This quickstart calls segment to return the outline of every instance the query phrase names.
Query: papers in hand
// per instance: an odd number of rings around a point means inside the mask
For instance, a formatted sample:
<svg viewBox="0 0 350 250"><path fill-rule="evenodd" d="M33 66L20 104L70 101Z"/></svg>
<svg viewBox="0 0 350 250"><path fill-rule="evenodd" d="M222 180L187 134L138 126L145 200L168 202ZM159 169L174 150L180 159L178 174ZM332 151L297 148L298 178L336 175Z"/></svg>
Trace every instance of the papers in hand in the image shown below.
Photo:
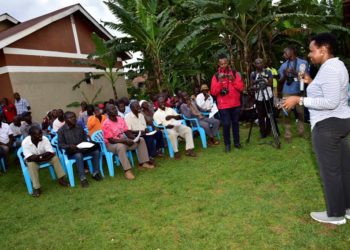
<svg viewBox="0 0 350 250"><path fill-rule="evenodd" d="M155 130L154 131L146 133L146 136L150 136L155 134L156 133L158 132Z"/></svg>
<svg viewBox="0 0 350 250"><path fill-rule="evenodd" d="M141 131L140 130L137 136L133 141L135 143L139 141L141 135Z"/></svg>
<svg viewBox="0 0 350 250"><path fill-rule="evenodd" d="M76 146L80 149L83 149L90 148L94 146L94 144L89 142L82 142L80 143Z"/></svg>
<svg viewBox="0 0 350 250"><path fill-rule="evenodd" d="M214 103L210 113L209 116L209 118L212 118L218 111L217 105Z"/></svg>

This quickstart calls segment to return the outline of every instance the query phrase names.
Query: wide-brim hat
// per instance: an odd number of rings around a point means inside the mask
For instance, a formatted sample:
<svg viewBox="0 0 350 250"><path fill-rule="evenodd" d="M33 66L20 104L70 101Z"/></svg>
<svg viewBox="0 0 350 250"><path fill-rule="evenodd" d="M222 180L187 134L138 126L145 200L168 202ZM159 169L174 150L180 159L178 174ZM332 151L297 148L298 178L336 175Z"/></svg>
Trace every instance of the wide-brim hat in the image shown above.
<svg viewBox="0 0 350 250"><path fill-rule="evenodd" d="M205 90L209 90L209 87L205 84L201 85L200 91L201 89L201 91Z"/></svg>

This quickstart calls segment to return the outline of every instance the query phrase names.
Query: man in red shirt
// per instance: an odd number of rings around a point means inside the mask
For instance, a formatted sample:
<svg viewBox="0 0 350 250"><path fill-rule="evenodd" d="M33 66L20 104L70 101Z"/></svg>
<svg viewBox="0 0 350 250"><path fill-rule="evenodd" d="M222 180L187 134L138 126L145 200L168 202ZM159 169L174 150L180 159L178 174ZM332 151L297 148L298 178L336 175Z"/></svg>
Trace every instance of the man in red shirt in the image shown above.
<svg viewBox="0 0 350 250"><path fill-rule="evenodd" d="M9 101L6 97L1 100L1 101L3 113L8 124L12 123L16 114L17 114L15 105L9 102Z"/></svg>
<svg viewBox="0 0 350 250"><path fill-rule="evenodd" d="M231 148L230 130L232 125L233 136L234 140L234 148L241 148L239 132L239 127L240 101L240 95L243 90L244 85L237 71L232 71L228 64L228 58L224 55L220 55L218 65L219 67L217 73L212 77L211 86L211 94L217 98L217 104L222 122L223 128L223 134L225 146L225 152L229 152Z"/></svg>

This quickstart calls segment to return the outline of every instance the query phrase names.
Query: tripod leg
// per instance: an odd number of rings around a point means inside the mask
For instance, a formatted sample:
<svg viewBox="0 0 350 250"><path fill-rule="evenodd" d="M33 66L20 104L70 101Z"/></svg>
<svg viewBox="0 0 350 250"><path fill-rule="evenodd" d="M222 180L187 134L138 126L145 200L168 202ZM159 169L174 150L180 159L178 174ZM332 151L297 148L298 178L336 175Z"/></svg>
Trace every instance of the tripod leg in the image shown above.
<svg viewBox="0 0 350 250"><path fill-rule="evenodd" d="M254 122L253 119L250 124L249 133L248 134L248 138L246 139L246 143L249 143L250 141L252 130Z"/></svg>

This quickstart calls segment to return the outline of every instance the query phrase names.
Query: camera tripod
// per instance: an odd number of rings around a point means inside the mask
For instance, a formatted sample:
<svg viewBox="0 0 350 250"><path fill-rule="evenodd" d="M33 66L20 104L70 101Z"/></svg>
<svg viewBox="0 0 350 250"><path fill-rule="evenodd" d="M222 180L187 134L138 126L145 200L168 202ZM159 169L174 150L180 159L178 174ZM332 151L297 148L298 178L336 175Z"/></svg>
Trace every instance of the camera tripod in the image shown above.
<svg viewBox="0 0 350 250"><path fill-rule="evenodd" d="M259 100L259 96L261 92L262 94L262 100L264 104L265 111L269 120L271 126L271 130L273 135L273 140L274 141L266 143L268 144L279 149L281 147L281 143L279 138L279 134L275 118L274 119L273 108L273 103L269 100L271 100L271 98L267 89L266 83L261 83L261 80L259 84L258 82L258 86L255 91L257 91L257 95L256 100ZM254 118L252 118L250 122L250 127L247 140L246 139L246 143L250 142L251 135L254 123ZM268 99L266 99L266 97L264 93L266 93ZM256 112L258 113L257 109Z"/></svg>

